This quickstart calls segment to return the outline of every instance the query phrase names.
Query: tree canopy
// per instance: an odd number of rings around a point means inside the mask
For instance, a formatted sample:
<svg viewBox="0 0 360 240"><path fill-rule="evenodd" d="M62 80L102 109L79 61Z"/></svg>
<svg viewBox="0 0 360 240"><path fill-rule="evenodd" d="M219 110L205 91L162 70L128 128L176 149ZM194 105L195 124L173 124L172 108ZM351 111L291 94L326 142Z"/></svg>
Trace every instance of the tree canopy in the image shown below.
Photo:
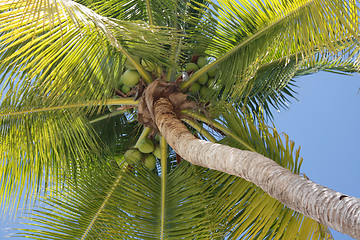
<svg viewBox="0 0 360 240"><path fill-rule="evenodd" d="M221 239L225 236L230 239L326 239L330 236L327 227L288 208L252 183L237 177L186 162L159 136L157 127L152 121L153 110L145 111L142 102L152 83L157 81L166 86L166 91L154 90L152 94L171 96L177 115L197 138L261 154L298 175L302 161L299 151L286 135L283 139L275 129L267 126L273 108L285 108L288 101L295 98L295 77L311 74L323 70L341 73L358 71L359 27L359 2L355 0L251 0L220 0L216 2L204 0L109 0L63 0L49 1L29 0L3 1L0 5L0 36L1 84L0 100L0 205L6 211L14 207L18 208L21 199L28 199L30 216L43 230L24 230L19 235L42 239ZM140 149L140 159L132 162L125 155L129 149ZM139 144L146 138L154 145L151 150L141 150ZM155 154L156 148L160 151L151 165L145 158Z"/></svg>

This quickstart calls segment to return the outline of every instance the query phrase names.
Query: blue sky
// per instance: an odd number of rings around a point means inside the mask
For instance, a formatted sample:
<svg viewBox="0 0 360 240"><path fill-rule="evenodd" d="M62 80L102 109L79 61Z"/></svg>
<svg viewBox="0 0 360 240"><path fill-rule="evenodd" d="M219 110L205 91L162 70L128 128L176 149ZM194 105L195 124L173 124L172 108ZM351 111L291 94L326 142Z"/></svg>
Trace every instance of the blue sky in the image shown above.
<svg viewBox="0 0 360 240"><path fill-rule="evenodd" d="M360 150L359 146L360 126L359 122L360 116L359 105L360 107L360 94L358 94L360 86L360 77L357 75L352 77L322 72L320 73L303 77L297 79L298 91L297 97L300 101L292 100L288 110L282 110L279 112L274 112L274 122L278 132L285 132L294 140L297 146L301 146L301 155L304 159L301 172L306 174L311 180L335 190L354 197L360 197L360 176L359 172L360 166ZM4 222L0 222L0 240L11 231L3 228L19 227L23 226L9 223L9 218ZM348 240L352 238L332 230L335 240Z"/></svg>
<svg viewBox="0 0 360 240"><path fill-rule="evenodd" d="M297 146L301 146L301 150L300 154L304 159L301 172L306 174L312 181L348 195L360 198L360 176L359 172L360 168L360 149L359 145L360 127L359 121L360 117L360 93L358 94L360 86L360 79L359 75L351 76L353 77L323 72L306 76L297 79L298 91L297 97L299 101L293 100L290 105L288 110L282 110L279 112L274 112L274 122L278 132L285 132L295 142ZM352 238L332 230L335 240L348 240Z"/></svg>

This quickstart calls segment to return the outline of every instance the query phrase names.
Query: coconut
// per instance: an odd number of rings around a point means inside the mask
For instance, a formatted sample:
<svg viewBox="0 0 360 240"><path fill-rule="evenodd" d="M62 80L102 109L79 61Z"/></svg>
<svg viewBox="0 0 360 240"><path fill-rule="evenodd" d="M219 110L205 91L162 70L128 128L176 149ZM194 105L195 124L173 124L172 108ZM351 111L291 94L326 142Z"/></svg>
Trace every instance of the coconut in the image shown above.
<svg viewBox="0 0 360 240"><path fill-rule="evenodd" d="M124 78L124 75L122 74L118 82L117 81L117 85L118 89L121 89L121 86L125 84L123 82Z"/></svg>
<svg viewBox="0 0 360 240"><path fill-rule="evenodd" d="M116 83L116 87L117 89L121 89L121 88L123 84L122 79L123 81L123 77L121 76Z"/></svg>
<svg viewBox="0 0 360 240"><path fill-rule="evenodd" d="M128 69L132 70L136 70L136 67L131 63L132 62L128 59L127 58L124 64L124 66ZM140 57L134 56L133 55L133 59L136 63L140 64Z"/></svg>
<svg viewBox="0 0 360 240"><path fill-rule="evenodd" d="M195 96L195 94L196 96L199 90L200 90L201 86L199 83L195 82L190 86L190 91L189 89L190 94Z"/></svg>
<svg viewBox="0 0 360 240"><path fill-rule="evenodd" d="M155 135L155 140L158 142L160 142L161 136L158 134Z"/></svg>
<svg viewBox="0 0 360 240"><path fill-rule="evenodd" d="M144 161L144 163L145 167L149 169L149 170L153 170L155 168L156 164L156 159L154 155L152 154L148 154L150 155L147 155Z"/></svg>
<svg viewBox="0 0 360 240"><path fill-rule="evenodd" d="M121 91L125 94L127 94L131 89L132 88L126 85L123 85L121 89Z"/></svg>
<svg viewBox="0 0 360 240"><path fill-rule="evenodd" d="M125 161L129 164L135 164L140 161L142 156L141 152L137 149L130 149L125 152L124 157Z"/></svg>
<svg viewBox="0 0 360 240"><path fill-rule="evenodd" d="M197 61L197 64L199 68L201 68L208 64L208 61L206 57L199 57Z"/></svg>
<svg viewBox="0 0 360 240"><path fill-rule="evenodd" d="M155 64L152 63L143 59L141 59L141 64L144 68L146 70L150 72L153 72L156 68Z"/></svg>
<svg viewBox="0 0 360 240"><path fill-rule="evenodd" d="M130 87L135 85L139 82L140 76L140 75L137 71L133 70L127 70L123 73L122 78L122 83Z"/></svg>
<svg viewBox="0 0 360 240"><path fill-rule="evenodd" d="M149 153L153 152L154 148L154 145L152 141L148 138L144 138L142 139L138 142L137 147L142 153Z"/></svg>
<svg viewBox="0 0 360 240"><path fill-rule="evenodd" d="M197 81L198 83L203 85L206 84L207 80L208 82L208 77L207 73L205 73L202 75L201 76Z"/></svg>
<svg viewBox="0 0 360 240"><path fill-rule="evenodd" d="M196 71L200 68L196 65L198 64L192 63L187 63L185 66L185 71L187 72Z"/></svg>
<svg viewBox="0 0 360 240"><path fill-rule="evenodd" d="M202 86L199 91L199 94L201 98L205 98L207 96L208 92L208 87L204 86Z"/></svg>
<svg viewBox="0 0 360 240"><path fill-rule="evenodd" d="M207 73L209 77L215 77L218 72L218 67L216 66L214 66L208 70Z"/></svg>
<svg viewBox="0 0 360 240"><path fill-rule="evenodd" d="M152 152L155 157L160 158L161 158L161 149L159 145L157 145L154 149L154 151Z"/></svg>

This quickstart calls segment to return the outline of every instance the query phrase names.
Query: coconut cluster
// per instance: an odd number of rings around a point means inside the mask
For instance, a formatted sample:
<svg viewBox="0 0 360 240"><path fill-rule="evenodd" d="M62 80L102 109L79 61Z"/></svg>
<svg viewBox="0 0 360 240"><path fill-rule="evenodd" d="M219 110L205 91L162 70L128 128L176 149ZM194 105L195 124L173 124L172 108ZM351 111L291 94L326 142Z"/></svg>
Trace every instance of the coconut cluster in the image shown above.
<svg viewBox="0 0 360 240"><path fill-rule="evenodd" d="M121 97L132 97L135 93L135 91L131 91L139 84L141 77L135 66L131 63L129 59L126 59L125 63L124 64L125 70L116 84L116 89L120 90L123 96ZM141 59L140 57L134 56L133 59L137 64L141 64L144 69L150 72L151 72L155 71L156 67L155 65L145 60L146 59ZM108 108L110 112L114 112L119 107L117 106L110 106L109 104ZM120 96L116 95L113 97L116 98Z"/></svg>
<svg viewBox="0 0 360 240"><path fill-rule="evenodd" d="M161 152L160 145L158 139L158 134L153 140L147 137L141 139L137 142L136 147L130 149L125 152L124 157L125 161L130 165L138 164L139 162L143 164L144 166L150 170L153 170L155 167L157 157L159 160L161 156Z"/></svg>
<svg viewBox="0 0 360 240"><path fill-rule="evenodd" d="M215 77L217 73L217 69L218 68L214 67L208 71L200 76L195 82L193 82L189 89L189 93L193 96L197 97L200 96L200 98L205 98L206 95L209 89L209 88L213 86L215 82ZM190 75L194 73L209 63L209 61L207 57L201 56L199 57L198 57L196 61L188 63L185 66L185 71L186 71L188 75Z"/></svg>
<svg viewBox="0 0 360 240"><path fill-rule="evenodd" d="M125 94L128 94L132 88L138 84L140 80L140 75L136 69L136 68L127 58L124 65L126 70L124 72L120 78L117 87L120 90ZM155 70L155 66L138 57L134 56L133 60L138 64L141 64L144 68L145 70L150 71L150 72Z"/></svg>

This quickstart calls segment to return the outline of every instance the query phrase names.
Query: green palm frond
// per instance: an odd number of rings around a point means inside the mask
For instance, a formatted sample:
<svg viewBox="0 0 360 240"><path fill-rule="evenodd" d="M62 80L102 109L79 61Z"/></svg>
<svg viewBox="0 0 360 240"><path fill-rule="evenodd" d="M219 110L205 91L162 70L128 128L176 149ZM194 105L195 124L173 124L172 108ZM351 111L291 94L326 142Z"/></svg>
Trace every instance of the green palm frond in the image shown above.
<svg viewBox="0 0 360 240"><path fill-rule="evenodd" d="M25 195L31 198L44 187L58 186L63 180L63 178L73 177L77 172L85 170L91 165L96 165L100 163L89 160L89 156L97 156L106 155L106 149L100 142L96 134L89 125L84 117L80 114L69 111L61 110L0 117L0 150L1 154L0 161L0 177L1 181L0 188L0 206L4 207L15 204Z"/></svg>
<svg viewBox="0 0 360 240"><path fill-rule="evenodd" d="M137 20L147 21L151 25L166 26L184 30L192 24L199 21L203 16L204 11L207 11L211 3L203 0L199 1L183 0L167 0L163 1L159 0L135 0L127 1L123 0L119 1L113 0L108 1L102 0L85 1L79 0L76 2L82 3L100 14L104 16L115 18L122 20L128 20L132 21Z"/></svg>
<svg viewBox="0 0 360 240"><path fill-rule="evenodd" d="M104 159L112 152L123 152L123 147L130 146L135 135L130 130L136 125L134 121L130 122L133 116L127 112L108 119L91 123L94 118L107 114L99 106L105 101L97 101L59 106L48 107L42 97L38 95L31 101L27 102L29 93L26 97L9 90L1 103L0 118L0 163L0 179L2 179L0 186L0 206L6 208L7 204L15 205L24 195L32 199L39 191L42 195L42 187L56 187L63 183L66 178L76 178L76 174L87 170L90 166L94 167L107 163L90 160L96 157ZM109 104L123 103L136 104L136 100L122 99L110 99L105 102ZM87 110L90 108L97 109L97 113ZM112 124L103 124L110 120Z"/></svg>
<svg viewBox="0 0 360 240"><path fill-rule="evenodd" d="M287 62L283 61L274 65L270 65L259 69L253 79L249 80L250 84L247 84L246 89L242 95L244 97L238 97L239 101L235 104L241 109L246 109L245 111L253 112L258 114L263 113L272 118L272 109L287 108L290 99L296 99L295 95L296 93L293 78L300 68L301 66L301 62L297 63L294 61Z"/></svg>
<svg viewBox="0 0 360 240"><path fill-rule="evenodd" d="M19 235L37 239L67 239L71 238L86 239L195 239L217 239L218 231L206 209L210 204L209 194L204 191L204 187L196 177L204 170L185 162L169 174L166 188L165 217L165 229L161 229L160 221L161 205L161 182L159 176L140 167L130 168L125 167L124 170L114 168L108 171L98 172L92 179L80 180L78 186L71 186L56 196L44 199L44 207L38 209L33 221L41 230L29 230Z"/></svg>
<svg viewBox="0 0 360 240"><path fill-rule="evenodd" d="M140 56L154 61L163 62L167 60L162 57L166 52L162 45L171 44L170 37L173 31L167 27L163 29L140 22L127 22L103 17L83 6L71 1L61 1L51 2L23 0L25 1L7 2L1 5L0 23L2 27L0 33L1 49L0 47L2 65L0 69L3 73L1 82L5 85L17 84L18 91L23 92L31 85L36 87L40 93L48 97L44 99L49 102L60 101L64 104L71 99L75 100L108 98L122 72L125 57L130 58L134 55ZM145 81L151 81L149 74L141 66L137 65L139 71Z"/></svg>
<svg viewBox="0 0 360 240"><path fill-rule="evenodd" d="M330 58L326 59L318 53L315 59L311 65L307 62L298 60L297 63L294 59L286 61L285 59L274 61L268 64L262 65L252 80L251 88L245 91L247 95L242 102L244 102L250 106L251 111L256 112L260 109L265 111L267 115L271 116L271 107L276 109L287 108L290 99L297 99L294 95L296 93L295 89L296 85L296 77L315 73L321 71L327 71L335 73L348 75L350 73L358 72L359 68L358 61L354 59L339 58L335 59Z"/></svg>
<svg viewBox="0 0 360 240"><path fill-rule="evenodd" d="M239 111L249 111L258 114L265 114L266 117L272 118L272 111L275 109L279 110L288 108L290 102L294 99L296 100L296 78L300 76L312 74L321 71L327 71L335 73L348 75L359 71L359 67L355 61L349 61L340 59L332 60L324 60L318 55L316 60L313 65L308 65L308 62L293 59L285 60L286 59L277 60L267 64L263 64L256 73L246 84L244 93L237 96L236 100L229 97L228 101L233 102ZM223 91L220 87L221 83L214 82L205 97L210 100L216 99L214 106L216 108L222 108L228 104L228 103L221 101L221 91ZM217 92L213 90L217 88Z"/></svg>
<svg viewBox="0 0 360 240"><path fill-rule="evenodd" d="M313 74L318 72L321 71L326 71L338 74L348 75L352 75L352 73L359 73L359 67L356 63L350 62L344 61L346 62L330 61L318 61L320 62L316 62L313 66L302 66L295 74L296 77Z"/></svg>
<svg viewBox="0 0 360 240"><path fill-rule="evenodd" d="M100 0L96 0L91 3L86 5L93 9L100 14L104 16L115 18L122 20L132 20L130 21L139 20L146 21L153 26L154 24L164 26L173 26L174 18L174 14L177 10L179 2L170 0L164 1L135 0L127 1L117 1L113 0L109 1Z"/></svg>
<svg viewBox="0 0 360 240"><path fill-rule="evenodd" d="M128 165L124 160L124 152L134 146L141 132L141 126L137 121L137 99L145 86L155 79L173 80L187 62L199 56L209 57L210 63L194 73L181 85L182 91L211 68L218 68L216 78L205 99L200 97L197 112L203 107L206 117L188 110L183 112L190 118L183 118L197 137L238 148L257 152L273 160L296 174L300 174L301 159L295 145L286 135L280 136L275 128L271 129L264 124L264 116L271 116L271 108L283 108L294 95L295 77L320 71L359 72L359 0L294 0L290 1L250 0L218 0L218 5L206 0L76 0L60 0L52 1L32 0L0 1L0 118L0 207L19 204L23 198L32 200L41 195L42 202L32 214L32 220L40 230L24 230L19 236L42 239L224 239L326 239L331 236L326 227L289 209L253 184L233 176L178 161L178 157L161 136L161 161L157 160L155 170L149 171L142 165ZM133 64L142 77L135 98L111 98L122 95L118 88L126 60ZM147 71L134 57L139 57L156 65L156 69ZM115 112L105 105L120 106ZM119 105L133 105L131 111ZM170 154L165 156L166 149Z"/></svg>
<svg viewBox="0 0 360 240"><path fill-rule="evenodd" d="M108 1L100 0L94 0L92 1L79 1L100 14L104 16L130 21L135 21L139 20L146 21L151 25L171 27L178 30L182 34L173 35L173 42L164 47L170 50L171 54L167 56L170 61L176 61L181 67L184 61L189 60L192 54L204 54L209 42L210 36L215 35L215 26L218 24L210 14L211 10L209 1L199 1L183 0L179 1L169 0L165 1L153 0L152 1L146 0L119 1L115 0ZM175 66L173 70L178 70L178 66Z"/></svg>
<svg viewBox="0 0 360 240"><path fill-rule="evenodd" d="M93 123L90 122L95 131L101 140L112 152L121 153L125 152L130 146L134 146L138 137L141 132L140 129L140 125L135 121L129 121L133 117L127 113L124 113L117 116L103 118L101 121L97 121ZM107 114L103 116L107 116Z"/></svg>
<svg viewBox="0 0 360 240"><path fill-rule="evenodd" d="M357 44L359 37L358 18L354 17L358 11L358 7L354 1L301 0L276 2L256 0L252 1L240 1L224 0L219 2L219 7L214 9L218 11L219 24L218 31L212 40L207 50L208 55L213 56L216 60L201 69L191 76L189 82L184 84L183 88L187 87L205 72L214 67L218 66L218 78L217 82L225 99L229 93L234 100L251 87L254 83L253 79L258 71L263 65L282 58L286 61L292 58L303 61L310 66L320 59L328 61L341 58L357 63L359 49ZM328 58L333 55L333 59Z"/></svg>

